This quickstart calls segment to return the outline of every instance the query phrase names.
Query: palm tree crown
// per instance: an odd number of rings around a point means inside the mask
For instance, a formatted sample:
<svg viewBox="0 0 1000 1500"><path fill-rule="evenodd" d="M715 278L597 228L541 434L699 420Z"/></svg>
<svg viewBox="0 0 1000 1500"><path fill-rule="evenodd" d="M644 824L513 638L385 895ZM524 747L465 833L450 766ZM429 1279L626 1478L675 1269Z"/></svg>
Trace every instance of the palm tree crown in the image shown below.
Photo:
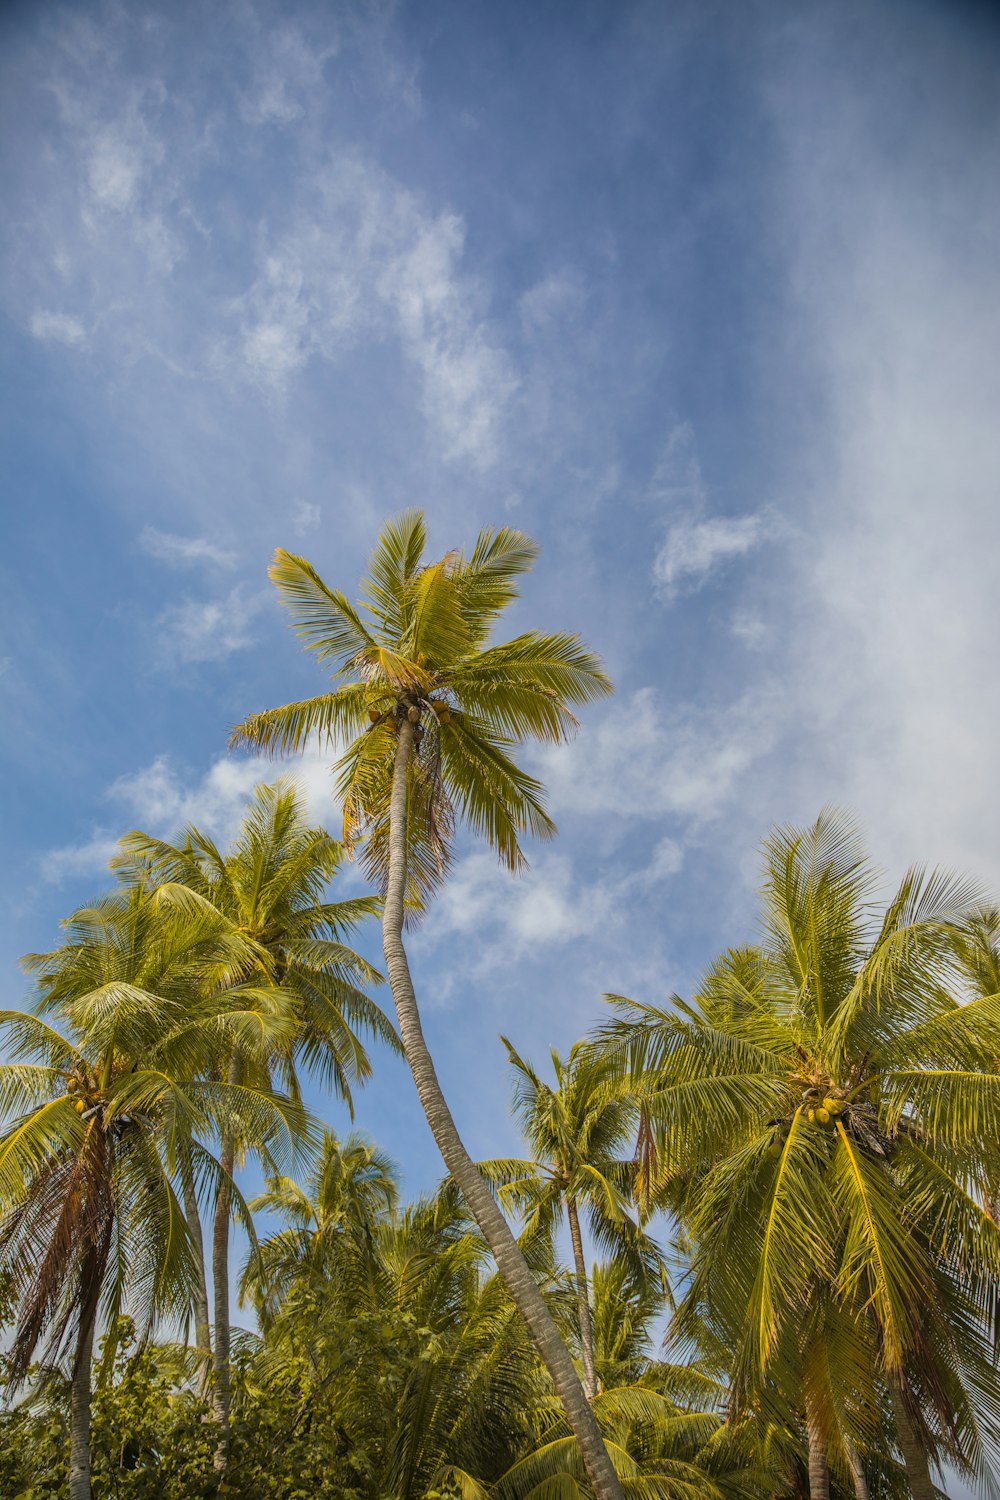
<svg viewBox="0 0 1000 1500"><path fill-rule="evenodd" d="M538 546L521 532L506 528L481 531L469 556L454 551L431 565L423 561L427 530L419 511L407 511L383 528L358 607L324 582L306 560L278 549L269 572L308 648L333 669L334 689L320 696L248 716L234 732L233 742L268 750L300 752L312 735L327 743L347 743L338 786L344 802L344 833L350 844L364 837L366 869L384 887L388 866L389 797L399 721L407 715L414 724L414 751L408 771L410 901L422 901L446 873L456 814L464 818L514 872L523 868L522 835L551 836L555 828L545 809L541 784L514 764L509 751L524 738L561 741L577 727L568 705L588 702L612 690L596 658L571 634L528 631L502 644L488 644L496 619L518 595L517 578L533 565Z"/></svg>

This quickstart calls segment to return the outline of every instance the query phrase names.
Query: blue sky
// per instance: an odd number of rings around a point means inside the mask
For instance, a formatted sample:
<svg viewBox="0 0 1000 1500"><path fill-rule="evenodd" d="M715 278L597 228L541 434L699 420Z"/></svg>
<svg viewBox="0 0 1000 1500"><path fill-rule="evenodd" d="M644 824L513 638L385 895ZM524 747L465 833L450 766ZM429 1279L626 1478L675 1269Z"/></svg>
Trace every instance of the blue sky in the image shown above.
<svg viewBox="0 0 1000 1500"><path fill-rule="evenodd" d="M427 509L435 549L463 543L484 523L514 523L539 538L544 550L513 621L580 630L605 658L618 686L569 747L526 757L547 779L561 835L514 884L471 845L412 948L432 1042L473 1151L493 1154L513 1145L499 1030L532 1056L566 1046L598 1016L604 989L656 998L689 988L717 948L752 932L757 844L774 820L809 820L829 800L854 809L889 877L915 858L959 866L1000 886L995 667L1000 367L1000 38L987 8L964 4L452 3L7 6L3 12L0 272L5 518L0 624L4 825L2 969L5 1001L23 997L16 956L54 941L58 918L102 886L110 845L130 825L170 832L191 818L225 834L261 767L226 755L227 728L248 711L321 688L318 672L295 644L264 576L275 544L305 553L328 579L353 590L382 518L411 503ZM410 1187L431 1183L438 1170L405 1077L382 1059L359 1118L402 1162ZM316 814L337 823L321 756L302 770Z"/></svg>

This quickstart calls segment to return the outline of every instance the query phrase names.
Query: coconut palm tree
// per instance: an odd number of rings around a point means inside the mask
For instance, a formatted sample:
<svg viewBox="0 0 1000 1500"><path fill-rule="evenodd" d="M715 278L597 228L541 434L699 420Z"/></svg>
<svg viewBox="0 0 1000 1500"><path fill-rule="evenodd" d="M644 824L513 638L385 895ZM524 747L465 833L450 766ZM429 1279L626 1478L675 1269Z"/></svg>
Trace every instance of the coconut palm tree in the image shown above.
<svg viewBox="0 0 1000 1500"><path fill-rule="evenodd" d="M481 531L470 554L453 552L426 564L424 517L411 510L385 525L371 560L359 607L325 583L306 560L279 549L269 571L308 649L333 670L334 686L320 696L251 715L234 731L233 742L271 751L300 751L311 738L349 744L339 766L346 838L364 842L365 867L384 889L383 948L402 1039L426 1117L445 1162L488 1241L502 1276L557 1387L598 1496L619 1499L620 1487L570 1356L506 1220L460 1138L425 1042L402 935L405 913L415 911L446 873L453 825L459 816L490 843L509 870L524 868L521 839L527 832L550 837L555 828L544 807L542 786L517 765L510 752L525 738L559 742L577 727L569 705L588 702L612 690L596 658L572 635L527 631L502 644L489 644L496 620L517 594L517 580L534 562L538 547L522 533L507 528Z"/></svg>
<svg viewBox="0 0 1000 1500"><path fill-rule="evenodd" d="M251 1300L265 1331L293 1287L321 1285L336 1275L345 1256L370 1263L377 1224L394 1214L399 1193L394 1168L386 1153L355 1131L342 1141L328 1128L304 1186L289 1176L272 1176L266 1191L250 1201L250 1210L280 1215L288 1226L260 1243L257 1253L249 1258L240 1284L240 1301Z"/></svg>
<svg viewBox="0 0 1000 1500"><path fill-rule="evenodd" d="M362 986L383 982L380 974L344 941L363 919L375 913L375 899L365 896L330 902L328 888L344 860L344 848L323 829L310 824L301 797L293 785L257 786L231 848L223 854L205 833L190 826L176 845L135 830L120 840L121 855L113 862L123 880L158 881L217 912L255 944L257 977L272 981L289 1015L290 1028L264 1056L257 1050L260 1087L277 1077L293 1098L300 1098L298 1068L303 1067L351 1106L352 1088L369 1078L372 1064L359 1034L362 1030L393 1047L400 1046L393 1026ZM230 1364L229 1286L230 1182L243 1143L230 1132L224 1132L220 1145L221 1176L214 1213L212 1254L215 1316L213 1398L223 1434L218 1463L224 1467L228 1441ZM210 1065L216 1076L237 1083L246 1076L250 1060L241 1047L222 1038ZM201 1242L198 1207L188 1175L185 1179L188 1221L197 1242Z"/></svg>
<svg viewBox="0 0 1000 1500"><path fill-rule="evenodd" d="M661 1008L618 999L619 1019L604 1034L646 1087L659 1171L694 1247L692 1277L677 1323L705 1313L734 1350L734 1401L739 1405L766 1402L797 1382L808 1438L812 1500L829 1495L831 1462L850 1466L850 1449L872 1452L876 1435L865 1415L890 1402L914 1500L933 1500L930 1464L945 1454L985 1473L1000 1439L1000 1386L988 1356L1000 1282L1000 1229L981 1204L995 1175L1000 1106L1000 995L993 990L967 1001L955 943L978 897L967 881L912 869L880 916L874 903L876 881L850 820L828 811L810 829L780 828L765 842L764 931L758 948L726 952L713 966L694 1001Z"/></svg>
<svg viewBox="0 0 1000 1500"><path fill-rule="evenodd" d="M551 1236L566 1217L573 1252L585 1393L590 1400L598 1391L593 1324L580 1208L585 1210L592 1238L606 1252L617 1254L637 1278L646 1278L662 1290L666 1284L666 1269L659 1251L632 1216L638 1166L631 1148L636 1136L637 1108L608 1055L586 1043L576 1042L565 1061L552 1051L555 1086L547 1085L506 1038L502 1038L515 1074L514 1109L534 1158L528 1160L508 1159L480 1164L485 1175L496 1187L501 1202L528 1213L530 1227Z"/></svg>
<svg viewBox="0 0 1000 1500"><path fill-rule="evenodd" d="M90 1500L91 1357L99 1316L106 1322L105 1362L114 1360L114 1331L124 1310L129 1310L145 1336L158 1314L187 1314L195 1285L191 1242L175 1191L178 1140L193 1133L225 1129L254 1137L271 1159L289 1130L302 1127L301 1107L248 1087L206 1082L199 1077L204 1051L221 1035L240 1037L249 1048L262 1030L284 1028L281 1014L267 1014L267 994L227 983L231 976L261 961L252 941L213 911L177 909L137 886L73 913L64 945L24 961L38 979L36 1012L0 1011L11 1060L0 1066L0 1099L7 1124L0 1139L0 1276L17 1294L19 1309L7 1371L14 1386L20 1383L41 1340L48 1362L71 1352L70 1500ZM198 1146L199 1168L220 1171Z"/></svg>

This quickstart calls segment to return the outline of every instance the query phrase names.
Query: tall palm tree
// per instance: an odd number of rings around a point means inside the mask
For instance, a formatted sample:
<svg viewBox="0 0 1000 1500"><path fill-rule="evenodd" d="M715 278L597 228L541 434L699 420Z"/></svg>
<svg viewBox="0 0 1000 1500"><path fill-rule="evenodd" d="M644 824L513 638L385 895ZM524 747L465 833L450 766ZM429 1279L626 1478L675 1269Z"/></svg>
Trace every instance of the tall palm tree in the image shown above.
<svg viewBox="0 0 1000 1500"><path fill-rule="evenodd" d="M520 840L527 831L546 838L554 832L539 783L520 769L509 753L524 738L561 741L577 726L569 707L610 693L610 681L576 636L528 631L502 644L489 644L495 622L517 594L517 580L534 562L538 547L522 533L508 529L481 531L470 555L452 551L436 562L424 563L426 532L421 514L411 510L385 525L372 557L359 607L325 584L307 561L279 549L269 571L307 647L334 670L331 692L249 716L234 732L233 742L270 750L300 751L310 738L350 743L340 765L346 837L365 842L365 866L384 888L383 946L399 1027L421 1103L448 1170L458 1184L495 1257L498 1268L555 1383L598 1496L620 1500L620 1486L570 1356L501 1210L461 1141L425 1042L403 940L404 915L419 905L445 874L454 819L461 815L514 872L525 865Z"/></svg>
<svg viewBox="0 0 1000 1500"><path fill-rule="evenodd" d="M257 786L231 848L224 853L202 831L190 826L176 845L135 830L120 841L121 856L114 862L122 878L159 881L216 911L255 945L257 977L272 982L288 1014L291 1028L264 1055L257 1048L260 1086L277 1077L293 1098L299 1098L298 1068L303 1066L351 1106L352 1088L370 1077L371 1061L359 1034L361 1030L398 1049L396 1030L362 985L382 983L382 976L344 941L362 920L376 911L372 896L330 902L328 888L344 860L343 845L309 822L301 797L292 785ZM223 1131L219 1157L224 1170L215 1202L212 1252L215 1319L213 1402L223 1432L218 1464L224 1468L228 1446L230 1363L229 1285L230 1181L243 1144L231 1131ZM246 1076L250 1058L241 1046L221 1039L211 1066L218 1077L237 1083ZM200 1242L199 1210L188 1180L186 1187L189 1225Z"/></svg>
<svg viewBox="0 0 1000 1500"><path fill-rule="evenodd" d="M585 1393L590 1400L598 1391L593 1324L581 1214L584 1208L592 1237L604 1251L618 1254L637 1278L645 1276L662 1289L665 1284L665 1267L658 1248L632 1217L638 1166L631 1148L636 1136L637 1109L608 1055L581 1041L574 1045L565 1061L552 1051L555 1086L548 1085L503 1037L515 1075L514 1108L533 1156L530 1160L507 1159L480 1164L485 1175L497 1188L500 1201L530 1214L530 1226L551 1236L566 1216L573 1252Z"/></svg>
<svg viewBox="0 0 1000 1500"><path fill-rule="evenodd" d="M8 1122L0 1139L0 1274L16 1291L20 1304L8 1368L13 1384L19 1384L41 1339L49 1361L72 1351L70 1500L90 1500L91 1355L100 1314L108 1326L104 1361L112 1361L118 1317L127 1307L146 1334L158 1314L186 1314L193 1293L194 1271L190 1240L175 1189L178 1139L191 1130L238 1129L273 1147L301 1119L298 1106L249 1089L206 1083L198 1077L205 1049L220 1035L244 1032L248 1005L260 1011L265 999L250 988L234 989L226 980L252 962L254 943L214 912L175 910L138 887L77 911L69 921L67 941L52 953L29 956L25 963L39 977L37 1012L0 1011L12 1060L0 1066L0 1100Z"/></svg>
<svg viewBox="0 0 1000 1500"><path fill-rule="evenodd" d="M672 1010L620 1000L621 1016L605 1035L645 1081L662 1179L673 1181L673 1199L693 1244L693 1277L678 1320L706 1313L735 1349L735 1400L764 1401L798 1381L808 1435L812 1500L829 1495L831 1461L851 1466L850 1450L873 1450L872 1411L890 1402L914 1500L933 1500L930 1463L947 1453L982 1474L1000 1442L1000 1386L990 1360L992 1320L1000 1291L1000 1229L981 1204L995 1174L1000 1108L1000 995L993 990L967 1002L955 943L978 896L968 882L912 869L879 917L873 902L877 884L849 820L828 811L810 829L777 829L765 843L764 930L759 947L723 954L690 1006L675 998Z"/></svg>

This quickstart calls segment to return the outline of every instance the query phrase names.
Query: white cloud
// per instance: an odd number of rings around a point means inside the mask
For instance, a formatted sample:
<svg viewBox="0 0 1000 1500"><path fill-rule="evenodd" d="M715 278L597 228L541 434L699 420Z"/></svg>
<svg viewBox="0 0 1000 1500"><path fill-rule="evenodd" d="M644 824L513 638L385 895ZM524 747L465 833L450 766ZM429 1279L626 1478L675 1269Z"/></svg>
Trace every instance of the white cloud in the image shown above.
<svg viewBox="0 0 1000 1500"><path fill-rule="evenodd" d="M730 631L733 637L750 649L757 650L769 640L770 630L766 622L760 615L749 610L738 610L733 616L730 622Z"/></svg>
<svg viewBox="0 0 1000 1500"><path fill-rule="evenodd" d="M696 448L694 430L689 422L675 424L668 435L645 497L663 509L682 507L690 511L697 511L703 508L708 496Z"/></svg>
<svg viewBox="0 0 1000 1500"><path fill-rule="evenodd" d="M517 386L510 359L492 337L482 309L483 292L463 268L464 224L454 212L433 213L421 200L360 154L347 152L311 175L308 199L275 236L263 225L258 273L247 291L228 305L238 329L235 335L216 337L211 364L220 378L248 382L279 400L312 357L338 362L362 338L395 338L420 377L422 407L436 445L445 458L487 468L497 459L504 414Z"/></svg>
<svg viewBox="0 0 1000 1500"><path fill-rule="evenodd" d="M150 556L169 563L207 563L223 569L230 569L236 562L235 555L219 547L205 537L189 538L163 532L148 525L139 536L139 547Z"/></svg>
<svg viewBox="0 0 1000 1500"><path fill-rule="evenodd" d="M30 331L37 338L63 344L69 347L79 347L85 343L87 338L85 327L79 318L65 313L43 310L38 310L31 316Z"/></svg>
<svg viewBox="0 0 1000 1500"><path fill-rule="evenodd" d="M681 585L698 588L724 561L744 555L755 547L766 533L765 520L758 514L732 518L714 517L706 520L684 519L672 525L654 559L653 576L659 591L666 597L672 597Z"/></svg>
<svg viewBox="0 0 1000 1500"><path fill-rule="evenodd" d="M620 701L581 737L564 745L542 747L532 758L550 792L551 804L558 820L565 811L604 819L670 817L694 824L717 818L736 796L743 775L770 750L776 738L775 710L781 708L775 689L760 683L753 694L726 707L668 709L653 689L645 688Z"/></svg>
<svg viewBox="0 0 1000 1500"><path fill-rule="evenodd" d="M448 1008L465 980L488 980L494 992L506 989L504 978L511 961L545 965L555 951L585 951L608 973L610 956L627 958L630 975L646 961L639 954L619 949L637 900L653 895L660 884L673 878L683 865L683 853L679 842L665 837L657 842L645 862L633 860L625 867L609 862L595 875L592 860L582 866L567 853L543 851L524 874L514 879L489 851L477 851L459 860L411 943L415 959L444 958L445 980L437 979L428 996L432 1009Z"/></svg>
<svg viewBox="0 0 1000 1500"><path fill-rule="evenodd" d="M693 428L688 422L676 425L670 432L644 497L667 515L665 534L654 556L652 574L657 594L668 602L681 593L696 591L729 560L745 555L775 533L774 517L767 510L739 516L708 515L709 495L698 456Z"/></svg>
<svg viewBox="0 0 1000 1500"><path fill-rule="evenodd" d="M232 836L255 786L282 779L296 783L312 817L331 825L337 814L330 771L332 753L313 748L295 761L279 762L259 756L225 756L217 759L203 776L193 781L183 778L166 756L161 756L139 771L116 779L107 794L109 799L129 809L138 826L160 832L193 823L225 840Z"/></svg>
<svg viewBox="0 0 1000 1500"><path fill-rule="evenodd" d="M109 861L116 852L117 845L115 837L107 831L96 830L91 838L82 843L66 846L48 851L40 857L39 866L42 877L46 882L57 885L73 878L106 869Z"/></svg>
<svg viewBox="0 0 1000 1500"><path fill-rule="evenodd" d="M39 861L43 878L53 884L104 870L117 849L117 839L127 826L170 838L192 823L224 845L234 836L248 801L257 785L282 779L296 784L312 820L340 836L340 811L334 797L331 764L337 753L313 747L295 761L279 762L258 756L226 756L218 758L201 777L190 779L179 773L168 756L158 756L148 765L118 778L105 792L105 799L121 810L122 820L115 835L104 826L95 829L87 840L46 852Z"/></svg>
<svg viewBox="0 0 1000 1500"><path fill-rule="evenodd" d="M253 642L252 622L263 607L264 599L261 595L249 595L237 584L225 598L205 601L186 600L163 611L155 622L157 653L162 665L169 666L221 660Z"/></svg>
<svg viewBox="0 0 1000 1500"><path fill-rule="evenodd" d="M586 290L582 278L573 269L563 269L551 273L529 288L519 299L518 307L524 332L530 335L551 336L553 325L580 311L586 300Z"/></svg>
<svg viewBox="0 0 1000 1500"><path fill-rule="evenodd" d="M872 92L842 64L828 49L771 79L770 100L786 154L775 232L791 250L790 280L798 312L793 337L821 399L822 424L810 429L802 462L813 496L807 539L780 601L783 614L793 613L788 674L799 725L809 730L786 776L800 805L834 798L856 808L881 859L898 869L913 859L941 860L1000 881L1000 803L996 795L996 747L1000 739L1000 702L993 688L998 620L996 566L1000 545L998 393L1000 389L1000 210L994 189L1000 167L1000 138L994 128L969 134L967 103L956 82L977 70L955 35L950 63L909 55L907 66L936 97L933 113L913 119L908 88Z"/></svg>
<svg viewBox="0 0 1000 1500"><path fill-rule="evenodd" d="M339 50L336 40L321 47L311 46L299 30L290 25L275 29L262 39L256 51L253 82L241 98L241 113L246 122L253 125L288 125L300 120L307 113L317 90L322 89L324 66Z"/></svg>
<svg viewBox="0 0 1000 1500"><path fill-rule="evenodd" d="M102 206L121 212L129 208L133 201L143 168L143 153L135 139L130 139L117 129L108 127L98 133L91 148L88 169L89 186L94 196Z"/></svg>
<svg viewBox="0 0 1000 1500"><path fill-rule="evenodd" d="M321 520L321 508L318 504L299 500L292 514L292 526L296 536L303 536L317 528Z"/></svg>

